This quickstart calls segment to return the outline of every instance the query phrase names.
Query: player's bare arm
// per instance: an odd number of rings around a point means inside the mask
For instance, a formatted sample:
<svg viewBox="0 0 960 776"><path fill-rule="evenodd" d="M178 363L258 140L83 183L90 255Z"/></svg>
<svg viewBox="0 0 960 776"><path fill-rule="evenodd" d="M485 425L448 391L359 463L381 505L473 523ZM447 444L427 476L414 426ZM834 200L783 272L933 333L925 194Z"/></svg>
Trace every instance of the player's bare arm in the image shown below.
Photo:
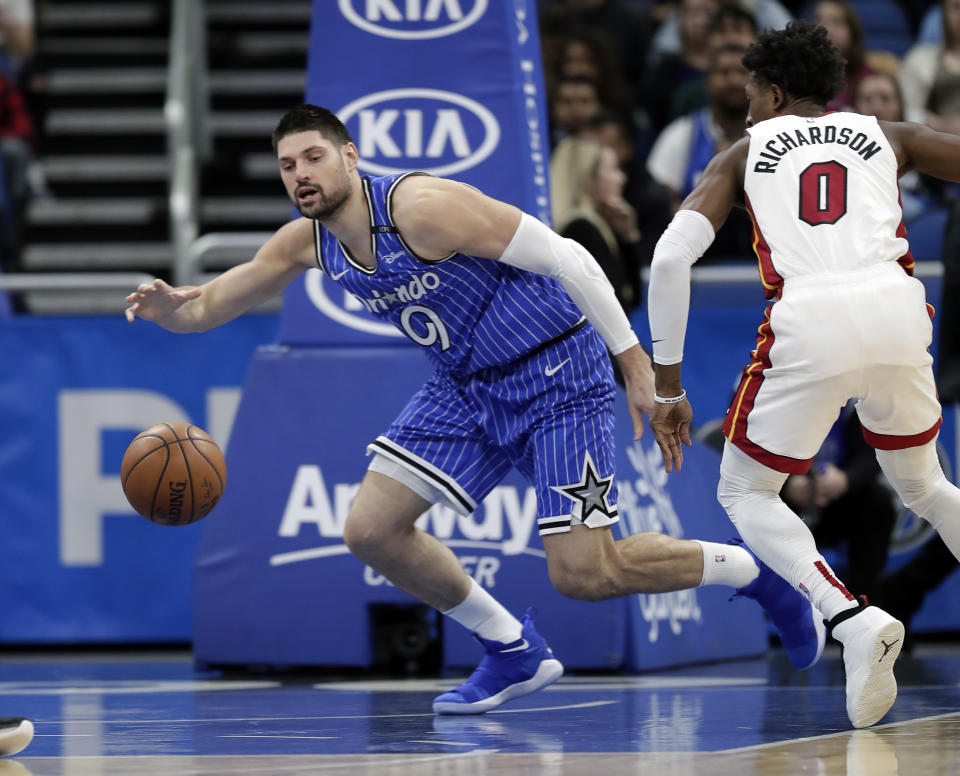
<svg viewBox="0 0 960 776"><path fill-rule="evenodd" d="M287 224L276 232L260 249L252 260L232 268L201 286L174 288L159 279L147 284L142 284L125 299L132 304L125 312L127 320L132 322L136 316L152 321L169 330L180 333L206 331L229 321L273 296L307 268L315 265L313 255L313 224L309 219L301 218Z"/></svg>
<svg viewBox="0 0 960 776"><path fill-rule="evenodd" d="M453 181L414 175L399 185L394 196L394 221L406 241L418 255L431 259L443 258L455 252L496 260L556 278L564 287L587 318L598 330L618 360L625 380L636 437L642 433L642 412L651 412L653 404L653 374L649 357L640 347L608 281L593 257L578 244L564 239L542 224L513 206L494 199L471 187Z"/></svg>
<svg viewBox="0 0 960 776"><path fill-rule="evenodd" d="M893 122L879 121L881 128L892 145L898 161L898 174L902 175L914 170L945 180L956 182L960 181L960 136L954 134L936 131L924 125L906 122Z"/></svg>

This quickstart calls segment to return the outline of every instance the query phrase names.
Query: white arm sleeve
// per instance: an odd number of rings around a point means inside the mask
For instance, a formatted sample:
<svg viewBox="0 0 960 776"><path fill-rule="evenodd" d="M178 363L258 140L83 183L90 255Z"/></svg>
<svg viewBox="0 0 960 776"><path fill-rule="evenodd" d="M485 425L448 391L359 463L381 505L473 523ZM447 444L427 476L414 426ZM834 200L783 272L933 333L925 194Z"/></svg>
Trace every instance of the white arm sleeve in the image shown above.
<svg viewBox="0 0 960 776"><path fill-rule="evenodd" d="M499 260L512 266L552 277L560 283L580 310L601 335L612 353L616 355L636 345L638 341L608 279L590 253L573 240L563 238L535 218L524 213L513 237Z"/></svg>
<svg viewBox="0 0 960 776"><path fill-rule="evenodd" d="M715 233L711 223L703 214L692 210L679 210L656 245L652 262L648 295L648 313L653 346L653 359L656 364L667 365L679 363L683 357L683 347L689 310L691 266L699 259L714 240Z"/></svg>

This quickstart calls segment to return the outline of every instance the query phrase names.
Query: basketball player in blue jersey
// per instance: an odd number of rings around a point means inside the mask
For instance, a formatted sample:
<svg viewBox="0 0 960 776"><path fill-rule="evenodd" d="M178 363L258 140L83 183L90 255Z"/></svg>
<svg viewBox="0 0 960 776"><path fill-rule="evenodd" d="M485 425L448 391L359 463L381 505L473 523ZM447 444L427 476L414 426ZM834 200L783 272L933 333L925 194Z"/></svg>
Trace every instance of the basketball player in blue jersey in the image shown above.
<svg viewBox="0 0 960 776"><path fill-rule="evenodd" d="M914 169L950 181L960 181L960 138L918 124L880 121L870 116L824 110L843 85L844 62L821 27L798 21L781 30L764 32L742 59L747 70L748 136L714 158L658 243L652 265L649 309L658 395L683 398L681 367L689 298L690 266L701 256L735 204L742 204L751 216L761 278L772 305L765 311L753 356L727 415L718 498L753 550L825 613L834 636L843 644L847 713L854 727L870 726L885 715L898 694L893 669L905 633L901 622L847 590L818 551L809 528L780 500L779 493L788 475L805 473L844 404L853 397L866 439L905 505L936 528L955 556L960 557L960 490L945 479L935 447L942 416L928 349L932 339L931 314L922 284L915 277L899 198L898 177ZM669 470L681 468L683 443L689 444L690 404L685 399L658 406L650 422Z"/></svg>
<svg viewBox="0 0 960 776"><path fill-rule="evenodd" d="M612 351L622 370L636 437L655 402L652 368L598 264L578 244L562 238L535 219L464 184L420 174L370 178L358 174L358 150L341 122L328 110L304 104L285 114L272 135L283 183L303 217L280 228L247 264L237 266L199 287L172 288L158 279L128 295L127 319L142 317L175 332L203 331L223 323L275 294L306 269L318 266L381 319L391 321L424 350L436 371L385 433L369 444L372 459L345 523L344 540L355 555L396 585L473 631L486 653L478 669L460 686L434 700L436 713L467 714L483 712L555 681L563 671L529 616L518 620L464 572L456 556L438 539L414 527L415 520L434 502L468 515L513 465L534 484L550 580L562 594L582 601L724 583L757 600L769 612L795 665L804 669L818 660L825 639L821 621L808 602L740 546L681 540L649 532L614 541L610 528L618 519L614 475Z"/></svg>

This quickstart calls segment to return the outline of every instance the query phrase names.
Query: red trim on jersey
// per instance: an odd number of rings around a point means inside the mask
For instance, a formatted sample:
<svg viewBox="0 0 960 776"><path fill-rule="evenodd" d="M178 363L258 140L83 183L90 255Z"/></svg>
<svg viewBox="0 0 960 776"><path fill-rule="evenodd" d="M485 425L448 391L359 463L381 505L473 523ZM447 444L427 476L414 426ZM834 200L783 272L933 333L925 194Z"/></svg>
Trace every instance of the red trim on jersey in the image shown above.
<svg viewBox="0 0 960 776"><path fill-rule="evenodd" d="M741 381L723 424L723 433L728 440L753 459L777 471L790 474L802 474L807 472L813 459L802 460L776 454L764 449L747 438L747 419L764 378L764 370L771 365L769 354L775 339L770 323L771 307L765 309L763 321L758 329L757 346L751 354L751 362L744 371Z"/></svg>
<svg viewBox="0 0 960 776"><path fill-rule="evenodd" d="M917 434L904 436L880 434L870 431L864 426L862 427L863 435L867 443L875 449L886 450L900 450L924 445L934 439L938 432L942 423L942 416L930 429Z"/></svg>
<svg viewBox="0 0 960 776"><path fill-rule="evenodd" d="M933 321L935 316L935 309L933 305L929 303L926 303L926 307L931 321Z"/></svg>
<svg viewBox="0 0 960 776"><path fill-rule="evenodd" d="M908 247L907 252L897 260L904 270L909 276L913 276L915 265L914 257ZM896 236L902 238L906 239L907 234L905 224L902 216L900 223L896 231ZM900 192L899 182L897 183L898 191L898 204L901 209L901 217L902 215L902 202Z"/></svg>
<svg viewBox="0 0 960 776"><path fill-rule="evenodd" d="M772 262L770 249L759 228L758 223L748 197L744 192L745 207L753 225L753 249L757 257L760 275L766 298L770 299L779 298L782 291L783 279L776 270Z"/></svg>
<svg viewBox="0 0 960 776"><path fill-rule="evenodd" d="M831 585L838 589L848 600L855 601L856 599L845 587L830 571L822 561L818 561L813 564L817 569Z"/></svg>

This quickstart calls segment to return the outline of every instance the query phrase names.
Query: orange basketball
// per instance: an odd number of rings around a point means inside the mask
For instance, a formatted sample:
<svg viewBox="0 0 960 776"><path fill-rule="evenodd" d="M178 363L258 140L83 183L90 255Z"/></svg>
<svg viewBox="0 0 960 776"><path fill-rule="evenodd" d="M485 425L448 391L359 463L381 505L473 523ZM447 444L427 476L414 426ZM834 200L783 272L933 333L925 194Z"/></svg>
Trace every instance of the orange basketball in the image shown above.
<svg viewBox="0 0 960 776"><path fill-rule="evenodd" d="M205 517L216 505L221 498L226 479L225 459L218 445L202 428L181 421L154 425L137 435L127 448L121 463L121 483L127 500L139 514L160 525L186 525Z"/></svg>

